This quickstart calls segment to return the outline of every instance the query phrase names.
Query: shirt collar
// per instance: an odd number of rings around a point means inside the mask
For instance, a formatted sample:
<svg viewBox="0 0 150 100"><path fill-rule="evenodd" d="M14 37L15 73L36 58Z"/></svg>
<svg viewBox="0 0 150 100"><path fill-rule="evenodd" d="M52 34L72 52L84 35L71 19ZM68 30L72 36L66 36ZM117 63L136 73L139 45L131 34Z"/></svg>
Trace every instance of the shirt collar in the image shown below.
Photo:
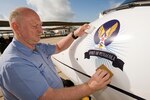
<svg viewBox="0 0 150 100"><path fill-rule="evenodd" d="M13 46L15 46L19 51L28 56L31 56L32 55L34 51L31 49L25 46L25 45L18 41L14 38L13 38L12 42Z"/></svg>

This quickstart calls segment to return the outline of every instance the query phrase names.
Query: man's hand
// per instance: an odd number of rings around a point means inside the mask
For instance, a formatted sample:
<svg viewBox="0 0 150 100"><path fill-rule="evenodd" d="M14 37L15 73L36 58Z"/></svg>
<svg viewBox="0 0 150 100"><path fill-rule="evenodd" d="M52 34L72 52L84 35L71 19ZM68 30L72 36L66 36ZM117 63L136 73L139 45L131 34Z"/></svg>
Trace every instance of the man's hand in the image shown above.
<svg viewBox="0 0 150 100"><path fill-rule="evenodd" d="M74 31L74 35L76 36L80 36L79 37L86 33L85 30L89 29L91 27L87 24L85 24L83 25L76 30Z"/></svg>
<svg viewBox="0 0 150 100"><path fill-rule="evenodd" d="M93 92L99 90L103 88L108 84L111 82L110 75L107 71L100 69L99 68L96 72L87 83L87 84L89 87Z"/></svg>

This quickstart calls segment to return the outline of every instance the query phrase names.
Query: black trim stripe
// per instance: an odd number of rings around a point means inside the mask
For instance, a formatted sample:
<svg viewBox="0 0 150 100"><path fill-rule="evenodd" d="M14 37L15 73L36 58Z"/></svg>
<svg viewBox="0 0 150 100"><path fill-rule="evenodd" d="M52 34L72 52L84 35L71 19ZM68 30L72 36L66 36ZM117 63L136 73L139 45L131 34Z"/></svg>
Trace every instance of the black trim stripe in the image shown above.
<svg viewBox="0 0 150 100"><path fill-rule="evenodd" d="M107 86L115 90L124 94L126 94L126 95L138 100L147 100L134 94L129 92L117 87L110 84L107 85ZM71 67L68 65L64 63L53 57L55 60L69 68L83 75L89 77L87 78L91 78L91 76L84 73L72 67Z"/></svg>

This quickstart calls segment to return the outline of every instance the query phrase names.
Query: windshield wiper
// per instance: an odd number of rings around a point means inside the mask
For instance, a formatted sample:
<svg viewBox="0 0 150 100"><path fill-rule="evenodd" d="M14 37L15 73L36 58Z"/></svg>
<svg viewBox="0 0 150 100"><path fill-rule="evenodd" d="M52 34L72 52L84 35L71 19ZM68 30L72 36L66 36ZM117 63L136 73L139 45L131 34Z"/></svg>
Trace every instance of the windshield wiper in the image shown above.
<svg viewBox="0 0 150 100"><path fill-rule="evenodd" d="M150 2L132 2L132 3L120 5L119 7L114 8L106 10L101 14L106 14L112 11L116 11L130 8L142 6L150 6Z"/></svg>

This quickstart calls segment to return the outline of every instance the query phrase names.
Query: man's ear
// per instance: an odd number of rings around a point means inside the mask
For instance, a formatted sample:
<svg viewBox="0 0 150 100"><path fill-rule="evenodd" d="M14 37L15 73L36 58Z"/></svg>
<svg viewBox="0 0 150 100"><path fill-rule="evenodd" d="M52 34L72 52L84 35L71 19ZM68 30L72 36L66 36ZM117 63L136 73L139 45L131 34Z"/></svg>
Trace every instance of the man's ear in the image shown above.
<svg viewBox="0 0 150 100"><path fill-rule="evenodd" d="M13 30L16 34L19 34L19 27L17 23L16 22L12 22L14 23L11 23L11 26Z"/></svg>
<svg viewBox="0 0 150 100"><path fill-rule="evenodd" d="M17 24L14 22L12 24L11 22L11 27L15 30L19 29L18 28Z"/></svg>

